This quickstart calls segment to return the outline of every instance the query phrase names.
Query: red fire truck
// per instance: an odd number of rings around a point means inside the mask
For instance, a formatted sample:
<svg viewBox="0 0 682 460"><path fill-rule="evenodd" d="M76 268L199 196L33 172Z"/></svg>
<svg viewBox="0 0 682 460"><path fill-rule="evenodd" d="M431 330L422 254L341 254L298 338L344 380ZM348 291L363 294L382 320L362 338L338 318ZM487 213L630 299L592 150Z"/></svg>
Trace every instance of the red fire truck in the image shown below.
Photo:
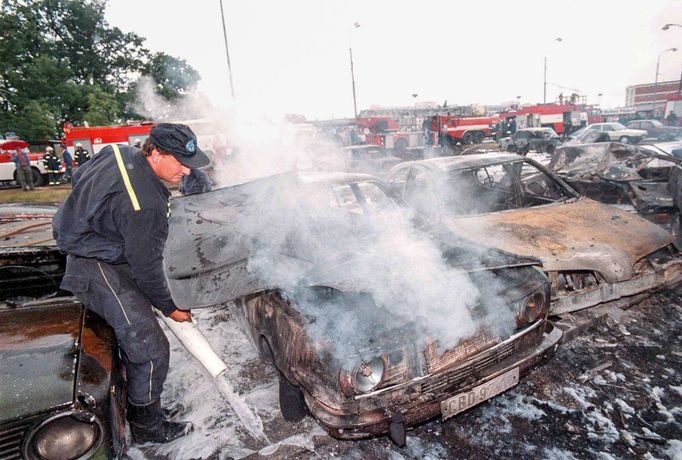
<svg viewBox="0 0 682 460"><path fill-rule="evenodd" d="M423 123L424 133L431 143L437 142L442 145L448 144L452 146L459 144L481 143L485 137L491 136L491 128L501 121L500 117L496 115L492 116L478 117L464 117L448 115L437 115L427 118Z"/></svg>
<svg viewBox="0 0 682 460"><path fill-rule="evenodd" d="M386 116L376 116L372 117L360 117L355 120L355 124L365 136L365 144L372 145L376 145L388 149L392 149L398 152L404 152L409 148L414 148L423 146L423 138L420 132L413 132L403 131L400 125L390 117Z"/></svg>
<svg viewBox="0 0 682 460"><path fill-rule="evenodd" d="M505 119L516 118L516 129L539 127L545 127L552 128L558 134L563 134L565 124L570 123L573 130L591 123L598 123L603 121L599 111L582 104L575 104L565 103L563 104L541 104L528 106L524 106L514 111L505 112L500 114L501 119Z"/></svg>
<svg viewBox="0 0 682 460"><path fill-rule="evenodd" d="M62 140L73 155L75 144L80 143L87 150L93 154L98 152L107 145L118 144L125 144L134 145L138 141L143 142L149 135L150 131L155 124L151 122L141 122L115 126L75 127L65 124L64 129L64 137Z"/></svg>

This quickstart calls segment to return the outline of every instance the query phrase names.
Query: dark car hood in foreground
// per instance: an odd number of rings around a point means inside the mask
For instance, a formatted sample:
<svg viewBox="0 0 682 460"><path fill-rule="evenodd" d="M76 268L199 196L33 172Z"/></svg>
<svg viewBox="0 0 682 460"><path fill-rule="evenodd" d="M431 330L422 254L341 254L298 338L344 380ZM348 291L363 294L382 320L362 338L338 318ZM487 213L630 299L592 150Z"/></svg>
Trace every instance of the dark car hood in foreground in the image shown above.
<svg viewBox="0 0 682 460"><path fill-rule="evenodd" d="M14 419L42 412L73 402L75 376L82 321L82 307L78 304L45 307L6 309L0 306L0 423Z"/></svg>
<svg viewBox="0 0 682 460"><path fill-rule="evenodd" d="M562 203L472 216L450 217L443 218L444 223L454 231L476 242L494 244L502 250L521 255L533 255L542 261L543 269L547 271L564 270L593 270L599 272L610 282L626 280L632 277L635 263L642 258L671 243L674 238L662 228L636 215L584 198L571 203Z"/></svg>
<svg viewBox="0 0 682 460"><path fill-rule="evenodd" d="M249 270L249 260L259 243L241 230L248 215L259 212L253 201L253 196L269 189L272 194L276 193L277 184L291 187L292 176L286 175L267 178L232 187L220 189L209 193L177 198L171 202L171 224L164 254L165 271L174 300L181 307L207 306L225 302L253 293L268 289L282 287L272 285ZM371 257L372 247L350 250L344 254L335 254L334 259L313 262L307 255L287 253L283 246L281 253L269 254L269 261L281 271L303 274L299 281L308 286L318 285L342 289L354 286L356 290L362 290L362 281L346 268L359 258ZM497 249L457 239L446 230L429 229L430 235L440 241L444 258L450 265L464 271L519 266L538 265L537 259L517 256ZM267 225L277 226L279 222L268 222Z"/></svg>

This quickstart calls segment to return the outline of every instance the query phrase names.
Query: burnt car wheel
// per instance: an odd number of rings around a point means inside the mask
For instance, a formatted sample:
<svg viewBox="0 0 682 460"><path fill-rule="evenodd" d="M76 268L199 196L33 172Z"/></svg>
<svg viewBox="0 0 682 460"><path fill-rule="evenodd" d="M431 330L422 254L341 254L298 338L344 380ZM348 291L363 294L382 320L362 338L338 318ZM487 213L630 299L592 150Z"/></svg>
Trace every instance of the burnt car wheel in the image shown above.
<svg viewBox="0 0 682 460"><path fill-rule="evenodd" d="M279 398L280 410L284 419L289 422L300 422L307 414L307 410L303 393L300 387L291 384L283 374L279 371Z"/></svg>

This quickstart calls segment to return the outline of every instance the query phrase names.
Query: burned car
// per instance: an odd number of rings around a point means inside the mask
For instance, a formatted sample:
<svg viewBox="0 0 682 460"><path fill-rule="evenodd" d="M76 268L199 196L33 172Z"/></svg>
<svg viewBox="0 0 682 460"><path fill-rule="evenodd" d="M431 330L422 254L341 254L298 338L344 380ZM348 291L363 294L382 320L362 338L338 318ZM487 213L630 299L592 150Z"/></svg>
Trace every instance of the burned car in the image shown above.
<svg viewBox="0 0 682 460"><path fill-rule="evenodd" d="M561 142L561 139L555 131L551 128L524 128L516 131L511 137L501 138L498 143L500 150L505 150L511 152L515 152L524 155L530 150L541 152L552 153Z"/></svg>
<svg viewBox="0 0 682 460"><path fill-rule="evenodd" d="M661 149L657 149L655 144L635 146L616 143L601 143L599 144L569 145L563 146L556 151L547 167L557 174L565 181L580 193L603 203L623 206L668 229L674 214L673 200L668 185L671 170L680 160Z"/></svg>
<svg viewBox="0 0 682 460"><path fill-rule="evenodd" d="M620 299L635 300L639 294L676 284L682 279L682 265L669 233L637 215L582 197L557 176L533 160L512 154L501 153L452 158L441 158L401 164L392 170L387 179L408 203L435 221L441 222L456 234L476 243L492 246L510 253L538 258L551 283L551 315L569 312Z"/></svg>
<svg viewBox="0 0 682 460"><path fill-rule="evenodd" d="M166 273L174 300L179 306L195 307L227 303L263 358L269 360L280 373L280 407L286 420L299 420L307 410L336 438L355 439L386 433L399 445L404 445L406 428L436 417L449 418L515 385L524 373L554 351L562 333L547 320L549 282L533 260L452 238L449 233L420 222L381 180L364 174L287 174L172 200L170 232L164 256Z"/></svg>
<svg viewBox="0 0 682 460"><path fill-rule="evenodd" d="M105 322L58 288L64 270L65 258L56 248L4 248L0 254L0 360L2 368L0 375L0 459L15 459L114 458L125 452L125 396L115 337Z"/></svg>

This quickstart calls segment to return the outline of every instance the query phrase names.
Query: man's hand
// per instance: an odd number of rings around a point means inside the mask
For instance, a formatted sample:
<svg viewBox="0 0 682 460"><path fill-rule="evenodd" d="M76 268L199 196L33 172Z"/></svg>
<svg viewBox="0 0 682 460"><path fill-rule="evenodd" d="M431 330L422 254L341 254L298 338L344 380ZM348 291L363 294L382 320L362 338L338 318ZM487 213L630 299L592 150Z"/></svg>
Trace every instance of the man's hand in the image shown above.
<svg viewBox="0 0 682 460"><path fill-rule="evenodd" d="M177 322L191 322L192 320L192 315L190 311L188 310L184 310L176 309L168 316L172 319Z"/></svg>

